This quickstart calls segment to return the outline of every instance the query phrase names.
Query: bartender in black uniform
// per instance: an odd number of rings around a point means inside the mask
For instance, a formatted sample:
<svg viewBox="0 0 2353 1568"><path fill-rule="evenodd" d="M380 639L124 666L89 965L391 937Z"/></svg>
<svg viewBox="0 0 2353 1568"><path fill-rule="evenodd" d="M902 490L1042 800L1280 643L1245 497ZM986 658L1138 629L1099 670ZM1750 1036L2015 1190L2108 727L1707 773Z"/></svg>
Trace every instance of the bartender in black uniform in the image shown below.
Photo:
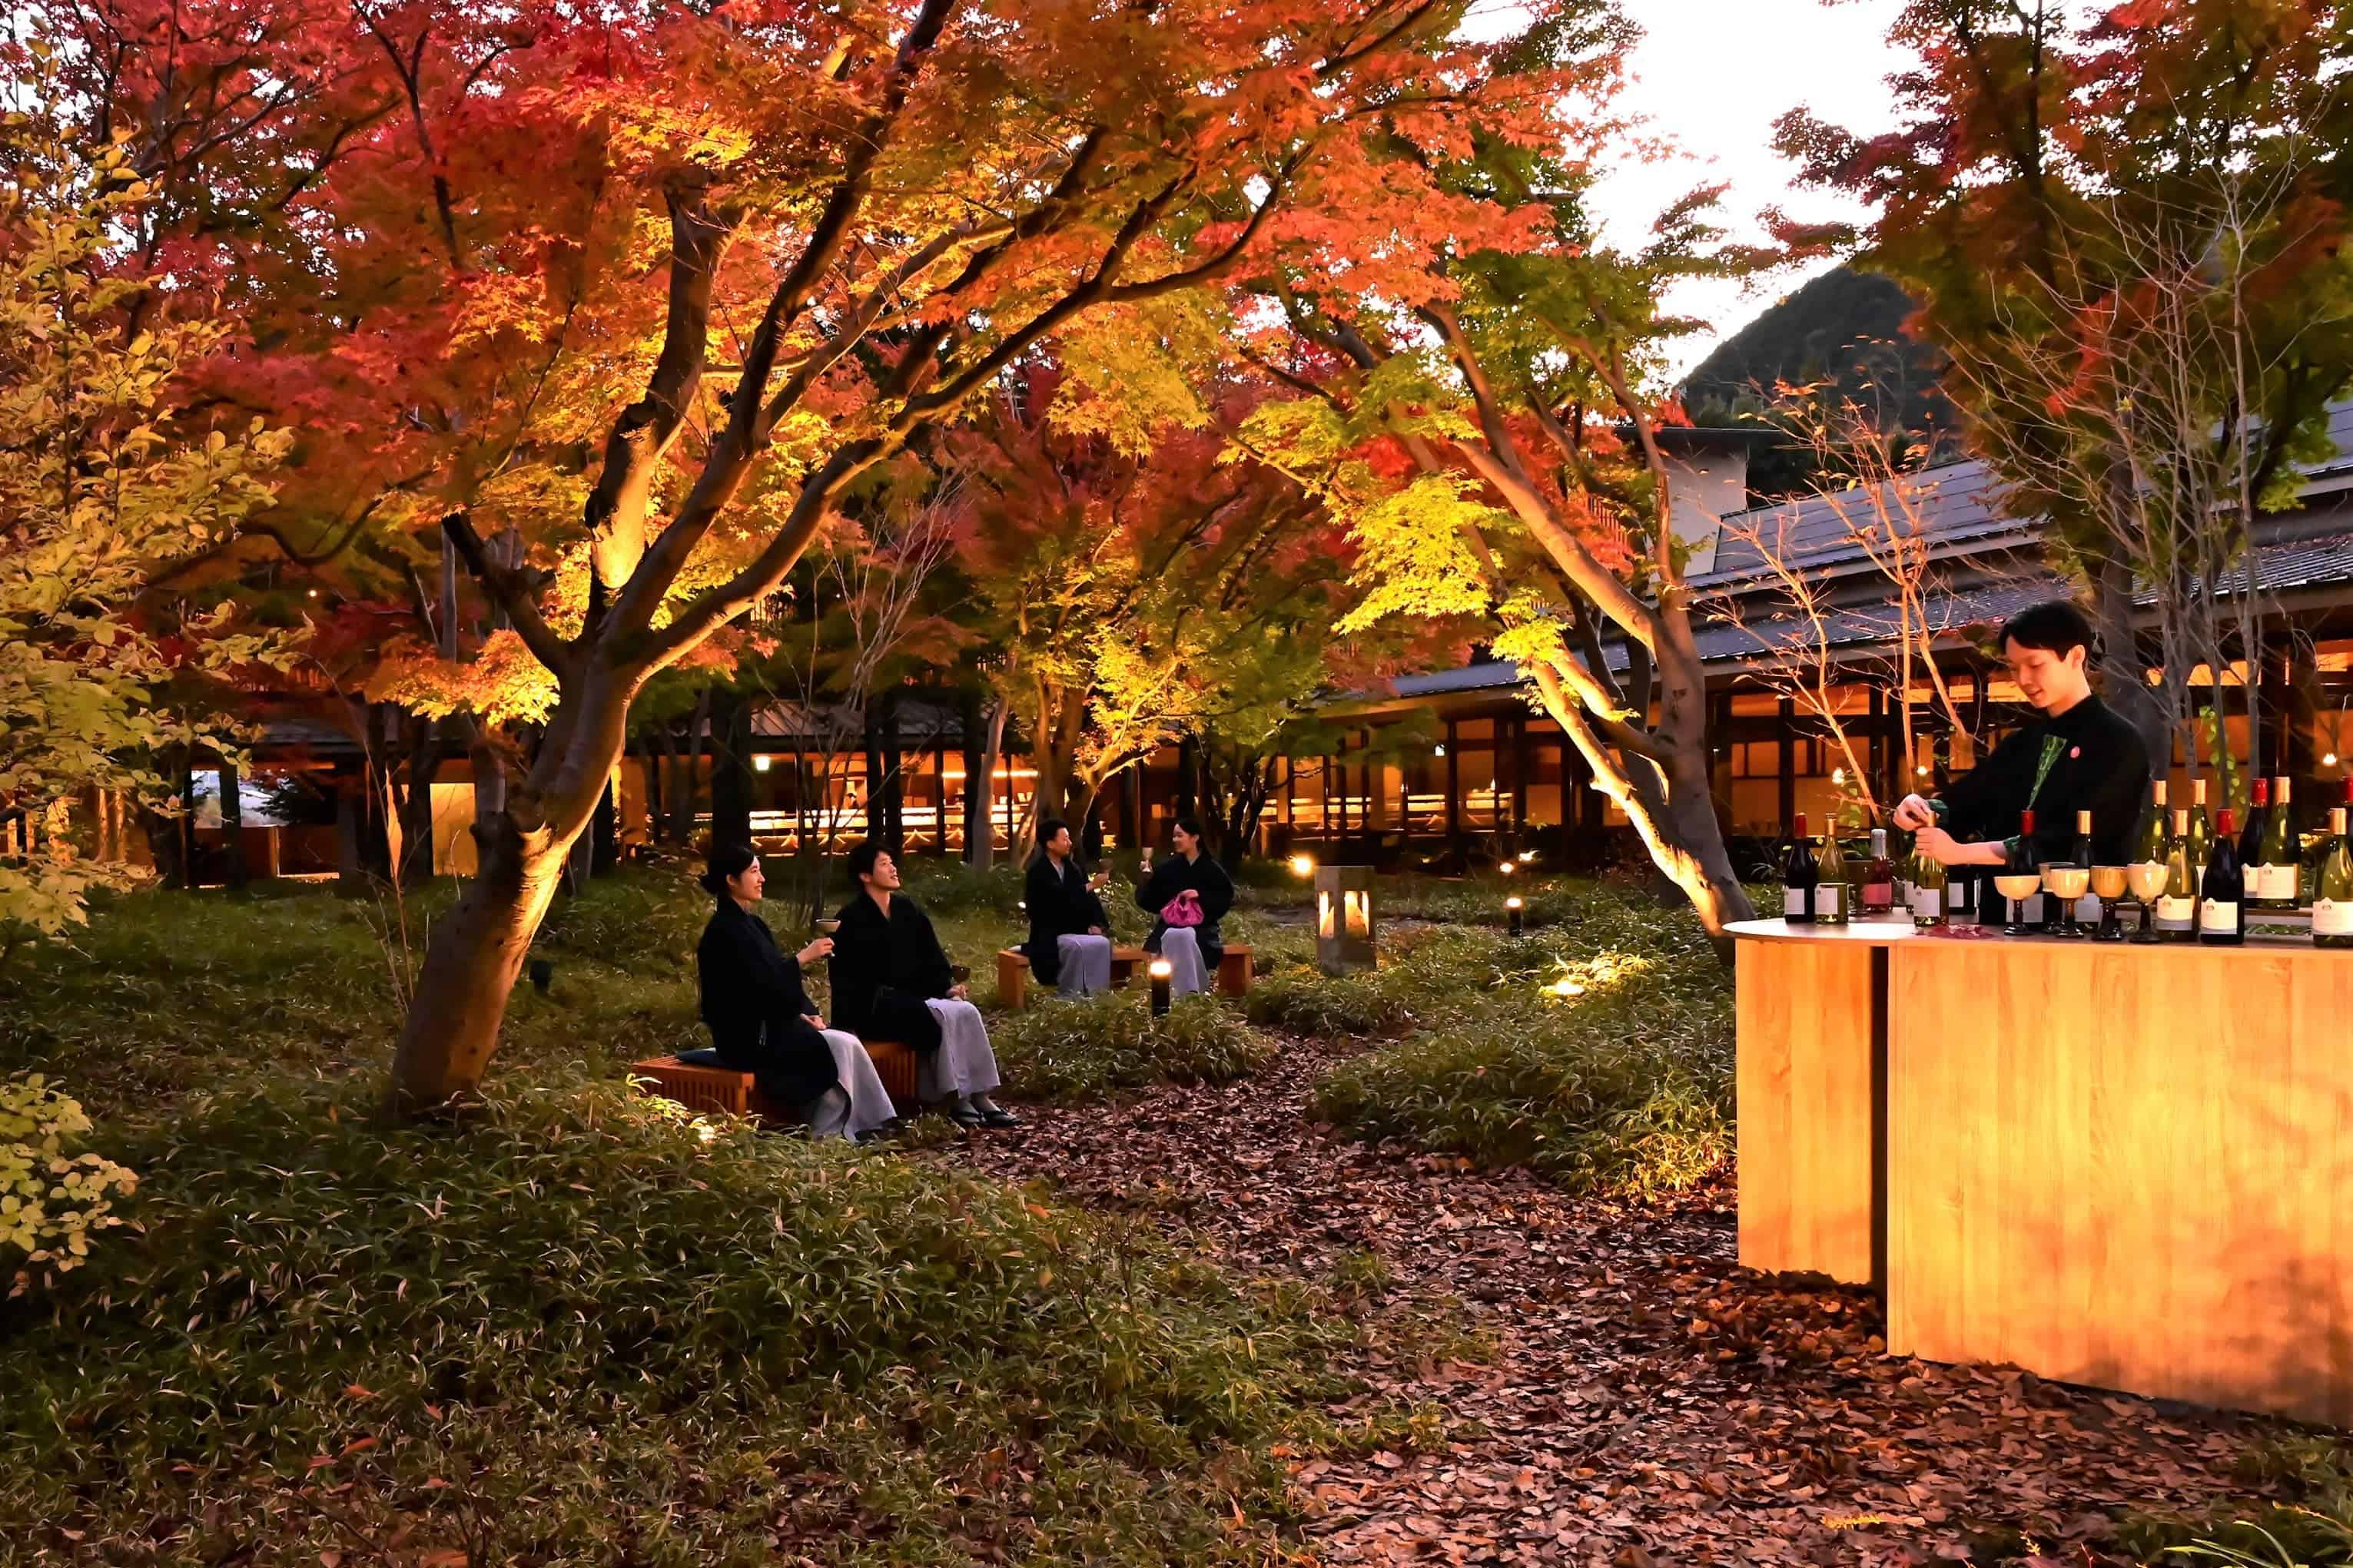
<svg viewBox="0 0 2353 1568"><path fill-rule="evenodd" d="M1908 795L1895 809L1896 826L1915 831L1917 848L1947 867L2000 867L2006 862L2024 809L2036 812L2034 847L2038 864L2067 861L2073 854L2077 812L2091 811L2095 861L2123 866L2147 791L2150 761L2139 732L2092 691L2087 668L2094 641L2089 622L2071 601L2055 600L2029 606L2004 625L2001 640L2005 659L2025 699L2042 717L2005 739L1983 762L1933 801Z"/></svg>

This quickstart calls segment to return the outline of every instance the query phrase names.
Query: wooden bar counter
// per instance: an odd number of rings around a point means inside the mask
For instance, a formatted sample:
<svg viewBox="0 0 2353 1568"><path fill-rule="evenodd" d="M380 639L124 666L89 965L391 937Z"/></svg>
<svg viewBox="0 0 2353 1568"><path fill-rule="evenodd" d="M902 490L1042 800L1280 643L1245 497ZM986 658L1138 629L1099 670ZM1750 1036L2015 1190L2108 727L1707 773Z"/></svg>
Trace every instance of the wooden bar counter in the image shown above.
<svg viewBox="0 0 2353 1568"><path fill-rule="evenodd" d="M2226 949L2002 937L1970 926L1921 935L1894 921L1812 931L1771 921L1736 924L1741 1258L1753 1268L1817 1271L1884 1290L1890 1352L1944 1361L2011 1363L2053 1379L2340 1425L2353 1424L2353 955L2269 942Z"/></svg>

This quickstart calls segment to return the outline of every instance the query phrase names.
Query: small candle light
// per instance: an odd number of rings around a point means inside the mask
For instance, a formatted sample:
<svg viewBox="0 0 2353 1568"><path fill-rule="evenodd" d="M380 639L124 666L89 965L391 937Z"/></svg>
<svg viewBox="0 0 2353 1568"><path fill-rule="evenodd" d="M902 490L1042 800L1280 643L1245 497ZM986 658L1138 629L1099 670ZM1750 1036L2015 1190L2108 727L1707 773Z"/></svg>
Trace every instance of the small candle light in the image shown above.
<svg viewBox="0 0 2353 1568"><path fill-rule="evenodd" d="M1290 858L1289 867L1293 875L1303 879L1312 876L1315 868L1315 862L1313 858L1305 854L1296 854Z"/></svg>
<svg viewBox="0 0 2353 1568"><path fill-rule="evenodd" d="M1433 746L1433 756L1443 758L1446 754L1446 746L1442 743L1438 743Z"/></svg>
<svg viewBox="0 0 2353 1568"><path fill-rule="evenodd" d="M753 766L755 772L764 773L770 771L772 764L772 758L765 754L756 754L753 760Z"/></svg>
<svg viewBox="0 0 2353 1568"><path fill-rule="evenodd" d="M1510 876L1516 868L1515 863L1510 860L1506 860L1500 863L1498 868L1501 875Z"/></svg>
<svg viewBox="0 0 2353 1568"><path fill-rule="evenodd" d="M1536 852L1532 849L1523 849L1517 856L1518 861L1523 864L1531 864L1536 859Z"/></svg>
<svg viewBox="0 0 2353 1568"><path fill-rule="evenodd" d="M1149 967L1152 1016L1158 1017L1166 1016L1170 1009L1173 964L1164 958L1155 960Z"/></svg>
<svg viewBox="0 0 2353 1568"><path fill-rule="evenodd" d="M1514 896L1507 899L1505 905L1507 912L1508 934L1513 938L1521 938L1524 934L1524 904L1521 897Z"/></svg>
<svg viewBox="0 0 2353 1568"><path fill-rule="evenodd" d="M1930 770L1928 766L1925 764L1915 765L1915 776L1926 777L1929 775Z"/></svg>

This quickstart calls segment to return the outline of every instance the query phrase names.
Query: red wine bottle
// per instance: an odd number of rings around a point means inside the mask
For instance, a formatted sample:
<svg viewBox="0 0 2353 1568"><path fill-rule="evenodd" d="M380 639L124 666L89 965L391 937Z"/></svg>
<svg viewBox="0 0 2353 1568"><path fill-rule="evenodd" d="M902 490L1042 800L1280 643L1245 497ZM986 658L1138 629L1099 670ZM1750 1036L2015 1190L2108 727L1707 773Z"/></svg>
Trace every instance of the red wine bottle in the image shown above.
<svg viewBox="0 0 2353 1568"><path fill-rule="evenodd" d="M1818 866L1808 832L1808 819L1803 813L1794 816L1790 843L1783 865L1784 918L1788 924L1813 925L1816 921L1816 896L1820 879Z"/></svg>
<svg viewBox="0 0 2353 1568"><path fill-rule="evenodd" d="M2217 828L2200 886L2198 922L2198 942L2207 945L2233 945L2244 943L2243 901L2244 898L2243 877L2234 834L2233 810L2226 805L2217 813Z"/></svg>

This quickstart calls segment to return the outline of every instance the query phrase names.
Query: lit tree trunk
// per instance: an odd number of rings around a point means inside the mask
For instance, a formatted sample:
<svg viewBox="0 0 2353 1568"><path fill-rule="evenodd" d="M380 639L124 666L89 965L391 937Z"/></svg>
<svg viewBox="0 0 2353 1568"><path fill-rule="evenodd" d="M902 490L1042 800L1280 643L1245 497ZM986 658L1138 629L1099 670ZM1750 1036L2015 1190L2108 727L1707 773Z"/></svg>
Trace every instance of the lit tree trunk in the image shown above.
<svg viewBox="0 0 2353 1568"><path fill-rule="evenodd" d="M976 868L987 870L994 864L994 781L1002 758L1004 735L1009 705L1000 697L989 704L985 738L978 751L976 766L968 766L966 783L966 862Z"/></svg>
<svg viewBox="0 0 2353 1568"><path fill-rule="evenodd" d="M391 1094L396 1110L409 1113L463 1100L474 1093L496 1048L503 1012L530 946L561 879L566 856L586 829L622 747L630 687L607 671L584 675L579 698L561 703L528 777L511 790L507 808L476 829L480 870L447 917L436 924L395 1057Z"/></svg>

